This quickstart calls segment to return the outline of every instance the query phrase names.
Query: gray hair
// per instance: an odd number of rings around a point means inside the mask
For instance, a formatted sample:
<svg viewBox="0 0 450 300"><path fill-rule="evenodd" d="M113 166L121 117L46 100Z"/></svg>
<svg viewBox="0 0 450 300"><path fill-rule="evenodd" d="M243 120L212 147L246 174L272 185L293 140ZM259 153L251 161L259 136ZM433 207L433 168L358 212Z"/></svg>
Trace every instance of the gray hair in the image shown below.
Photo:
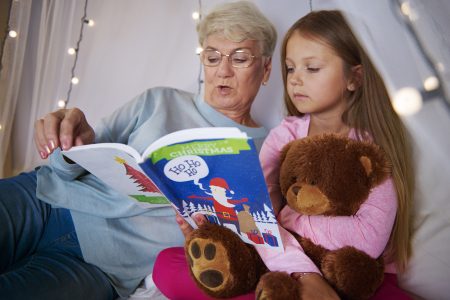
<svg viewBox="0 0 450 300"><path fill-rule="evenodd" d="M259 42L262 56L272 56L275 46L277 38L277 32L273 25L261 12L253 3L246 1L236 1L238 2L225 3L216 7L205 16L197 25L197 29L200 45L202 45L206 38L211 35L216 33L223 34L224 37L234 42L240 42L246 40L255 40Z"/></svg>

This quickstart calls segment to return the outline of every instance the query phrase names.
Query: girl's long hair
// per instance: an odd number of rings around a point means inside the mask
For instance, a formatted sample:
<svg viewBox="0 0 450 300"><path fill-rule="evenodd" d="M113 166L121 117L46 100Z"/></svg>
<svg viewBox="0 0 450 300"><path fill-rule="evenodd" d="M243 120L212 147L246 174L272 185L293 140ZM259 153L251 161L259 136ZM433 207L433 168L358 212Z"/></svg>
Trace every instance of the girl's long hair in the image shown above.
<svg viewBox="0 0 450 300"><path fill-rule="evenodd" d="M381 77L357 39L340 11L332 10L311 12L297 21L287 32L282 43L281 54L282 75L284 84L284 100L288 115L295 116L304 115L296 109L287 92L286 46L289 39L296 31L306 38L311 38L326 44L343 60L346 66L344 71L349 73L352 66L362 65L362 78L359 86L354 92L350 92L346 95L348 105L342 117L344 123L355 129L358 137L364 137L365 133L369 133L373 139L386 153L392 165L392 177L396 188L398 205L396 218L391 236L385 251L384 255L387 262L395 262L399 272L404 271L411 253L411 241L412 229L411 215L414 186L414 180L411 153L408 134L402 122L393 109L387 90Z"/></svg>

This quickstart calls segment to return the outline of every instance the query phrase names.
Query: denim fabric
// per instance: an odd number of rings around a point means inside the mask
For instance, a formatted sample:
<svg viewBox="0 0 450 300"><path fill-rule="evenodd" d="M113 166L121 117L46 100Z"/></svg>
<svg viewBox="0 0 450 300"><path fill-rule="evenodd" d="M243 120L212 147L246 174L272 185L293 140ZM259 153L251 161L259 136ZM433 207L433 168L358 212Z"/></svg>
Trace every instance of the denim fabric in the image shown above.
<svg viewBox="0 0 450 300"><path fill-rule="evenodd" d="M15 177L0 180L0 299L44 299L48 300L57 299L114 299L116 295L105 274L96 267L86 263L83 259L77 237L69 210L61 208L54 208L36 198L36 176L35 172L21 174Z"/></svg>

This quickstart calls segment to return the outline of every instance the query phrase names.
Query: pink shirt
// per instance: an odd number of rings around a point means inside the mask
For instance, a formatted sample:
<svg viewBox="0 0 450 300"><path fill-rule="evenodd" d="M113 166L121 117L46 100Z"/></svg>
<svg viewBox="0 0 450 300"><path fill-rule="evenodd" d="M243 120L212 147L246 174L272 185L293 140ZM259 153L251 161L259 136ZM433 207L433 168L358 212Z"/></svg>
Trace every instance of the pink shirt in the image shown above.
<svg viewBox="0 0 450 300"><path fill-rule="evenodd" d="M257 249L270 271L301 272L320 272L314 264L305 254L297 241L285 228L297 233L328 249L333 250L345 246L352 246L365 252L375 258L380 256L383 252L389 239L395 219L397 207L397 197L392 178L389 178L380 185L372 189L367 200L363 203L357 213L353 216L344 217L310 216L302 215L285 206L277 216L280 226L281 235L285 248L285 253L278 253L269 249ZM296 139L307 137L310 119L308 114L303 117L286 117L279 126L271 130L262 147L260 154L260 159L271 199L275 203L282 198L279 183L280 152L284 145ZM352 129L348 137L356 140L356 133ZM395 267L391 265L386 267L386 271L395 272Z"/></svg>

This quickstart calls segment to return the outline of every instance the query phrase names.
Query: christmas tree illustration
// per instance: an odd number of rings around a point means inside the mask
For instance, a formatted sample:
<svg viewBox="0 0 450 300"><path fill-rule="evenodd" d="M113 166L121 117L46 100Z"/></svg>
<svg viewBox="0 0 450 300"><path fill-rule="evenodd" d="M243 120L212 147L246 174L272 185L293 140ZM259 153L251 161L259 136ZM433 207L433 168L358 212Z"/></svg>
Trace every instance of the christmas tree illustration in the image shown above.
<svg viewBox="0 0 450 300"><path fill-rule="evenodd" d="M125 159L124 159L117 156L113 159L117 162L124 165L126 171L126 175L130 177L137 186L141 192L157 193L159 195L152 197L141 195L129 195L132 197L141 202L160 203L168 203L168 200L164 197L156 186L148 177L138 170L135 169L128 164Z"/></svg>

